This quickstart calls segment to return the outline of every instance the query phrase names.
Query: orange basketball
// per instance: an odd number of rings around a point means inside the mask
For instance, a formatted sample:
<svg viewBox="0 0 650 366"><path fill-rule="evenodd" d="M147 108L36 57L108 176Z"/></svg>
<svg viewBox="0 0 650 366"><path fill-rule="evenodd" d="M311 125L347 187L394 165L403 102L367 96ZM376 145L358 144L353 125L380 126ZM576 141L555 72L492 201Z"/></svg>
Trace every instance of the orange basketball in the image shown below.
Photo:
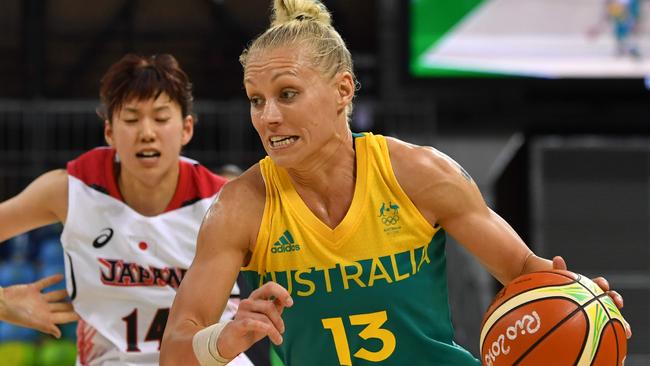
<svg viewBox="0 0 650 366"><path fill-rule="evenodd" d="M521 366L556 365L587 365L596 366L607 365L611 366L623 364L627 350L627 342L623 325L623 317L610 297L588 278L568 271L555 270L526 274L515 279L498 293L484 316L480 338L481 361L486 366L517 365Z"/></svg>

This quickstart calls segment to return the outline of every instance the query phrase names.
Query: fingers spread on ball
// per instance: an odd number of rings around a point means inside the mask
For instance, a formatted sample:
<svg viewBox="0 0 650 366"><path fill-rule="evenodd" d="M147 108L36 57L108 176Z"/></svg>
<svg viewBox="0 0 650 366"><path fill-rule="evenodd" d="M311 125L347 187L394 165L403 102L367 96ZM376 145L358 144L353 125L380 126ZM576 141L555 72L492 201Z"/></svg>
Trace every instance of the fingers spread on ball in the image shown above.
<svg viewBox="0 0 650 366"><path fill-rule="evenodd" d="M553 269L563 270L567 270L567 266L565 261L564 260L561 256L555 256L552 261L553 263Z"/></svg>
<svg viewBox="0 0 650 366"><path fill-rule="evenodd" d="M610 287L608 281L603 277L598 277L591 280L598 285L604 292L606 292L610 290Z"/></svg>
<svg viewBox="0 0 650 366"><path fill-rule="evenodd" d="M623 319L623 323L626 334L626 336L628 339L631 338L632 334L631 327L627 321Z"/></svg>

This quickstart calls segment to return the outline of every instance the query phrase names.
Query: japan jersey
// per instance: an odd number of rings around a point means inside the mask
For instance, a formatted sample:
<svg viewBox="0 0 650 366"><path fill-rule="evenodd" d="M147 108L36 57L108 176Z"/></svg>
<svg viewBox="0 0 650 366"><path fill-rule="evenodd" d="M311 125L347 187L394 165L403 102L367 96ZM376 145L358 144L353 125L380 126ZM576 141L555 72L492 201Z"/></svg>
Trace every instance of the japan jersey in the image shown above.
<svg viewBox="0 0 650 366"><path fill-rule="evenodd" d="M171 305L177 290L194 257L197 237L202 218L226 181L192 160L181 158L179 176L176 192L164 213L152 217L140 215L125 203L118 188L115 170L119 163L114 148L97 148L68 163L68 213L61 239L65 253L67 277L67 290L80 319L77 330L78 356L76 365L91 366L136 365L158 365L160 345ZM236 284L221 320L232 319L239 301L239 290ZM243 353L231 365L252 365Z"/></svg>

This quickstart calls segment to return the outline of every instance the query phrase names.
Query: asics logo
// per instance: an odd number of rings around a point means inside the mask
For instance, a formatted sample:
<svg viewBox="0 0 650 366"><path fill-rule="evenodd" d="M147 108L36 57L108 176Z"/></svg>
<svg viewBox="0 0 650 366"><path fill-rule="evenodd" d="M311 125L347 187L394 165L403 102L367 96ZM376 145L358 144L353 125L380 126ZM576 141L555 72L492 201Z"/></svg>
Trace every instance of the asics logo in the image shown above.
<svg viewBox="0 0 650 366"><path fill-rule="evenodd" d="M101 231L100 235L96 238L95 239L92 244L94 248L101 248L107 244L112 238L113 234L113 229L109 228L106 228Z"/></svg>
<svg viewBox="0 0 650 366"><path fill-rule="evenodd" d="M280 253L284 253L301 250L299 244L295 244L294 240L290 232L287 229L280 237L272 246L271 251L274 254Z"/></svg>

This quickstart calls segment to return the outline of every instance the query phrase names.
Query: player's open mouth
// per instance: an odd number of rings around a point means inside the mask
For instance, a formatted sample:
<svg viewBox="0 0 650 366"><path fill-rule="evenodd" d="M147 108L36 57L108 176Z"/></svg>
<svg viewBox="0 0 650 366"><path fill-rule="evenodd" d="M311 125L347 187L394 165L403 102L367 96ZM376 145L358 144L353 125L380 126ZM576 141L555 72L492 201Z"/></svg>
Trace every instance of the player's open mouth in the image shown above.
<svg viewBox="0 0 650 366"><path fill-rule="evenodd" d="M274 136L269 139L271 148L278 148L285 147L292 144L300 138L297 136Z"/></svg>
<svg viewBox="0 0 650 366"><path fill-rule="evenodd" d="M161 155L160 152L153 150L144 150L146 151L137 152L136 155L137 158L155 158L160 156Z"/></svg>

